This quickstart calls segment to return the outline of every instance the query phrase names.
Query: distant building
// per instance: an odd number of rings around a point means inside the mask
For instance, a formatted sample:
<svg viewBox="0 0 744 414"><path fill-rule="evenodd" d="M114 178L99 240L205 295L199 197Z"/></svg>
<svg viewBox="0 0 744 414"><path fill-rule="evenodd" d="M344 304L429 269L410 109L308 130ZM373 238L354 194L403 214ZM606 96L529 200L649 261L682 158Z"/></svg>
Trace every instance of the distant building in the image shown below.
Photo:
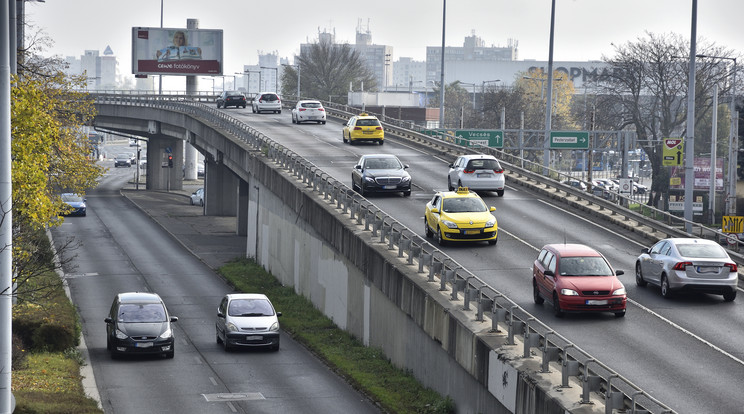
<svg viewBox="0 0 744 414"><path fill-rule="evenodd" d="M409 57L402 57L393 63L393 80L392 84L388 86L387 90L402 91L409 91L421 89L426 85L426 62L420 61L415 61Z"/></svg>
<svg viewBox="0 0 744 414"><path fill-rule="evenodd" d="M65 60L68 66L65 73L69 75L85 75L87 79L86 84L86 89L91 90L97 90L116 89L117 85L118 61L110 47L108 45L101 57L98 50L85 50L83 55L78 59L72 56L68 56Z"/></svg>
<svg viewBox="0 0 744 414"><path fill-rule="evenodd" d="M479 37L474 34L466 38L462 47L445 47L444 55L445 69L445 78L448 73L448 64L456 62L460 63L475 62L501 62L514 61L518 59L517 41L511 39L506 47L485 46L485 42ZM426 51L426 61L427 81L439 82L441 79L441 62L442 48L434 46L427 46Z"/></svg>

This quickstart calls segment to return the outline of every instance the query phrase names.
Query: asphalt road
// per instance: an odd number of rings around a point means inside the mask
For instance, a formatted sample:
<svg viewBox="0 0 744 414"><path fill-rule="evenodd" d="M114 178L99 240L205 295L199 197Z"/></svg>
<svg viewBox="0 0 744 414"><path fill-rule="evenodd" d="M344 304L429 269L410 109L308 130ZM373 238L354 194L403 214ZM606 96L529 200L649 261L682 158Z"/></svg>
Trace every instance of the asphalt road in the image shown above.
<svg viewBox="0 0 744 414"><path fill-rule="evenodd" d="M321 363L306 349L282 332L279 352L251 350L226 353L216 342L214 323L217 305L222 296L233 290L212 270L236 256L245 256L245 239L234 235L235 218L203 217L201 207L189 205L185 192L172 193L120 190L133 175L134 168L113 168L113 161L104 161L110 169L97 188L87 193L88 217L68 217L63 225L52 230L56 245L71 237L80 245L75 250L63 251L62 257L71 261L64 269L72 300L79 312L90 361L91 375L103 409L107 414L176 413L380 413L379 409ZM152 291L161 295L172 314L179 317L174 329L176 337L175 358L143 357L112 360L106 350L104 318L116 293L126 291Z"/></svg>

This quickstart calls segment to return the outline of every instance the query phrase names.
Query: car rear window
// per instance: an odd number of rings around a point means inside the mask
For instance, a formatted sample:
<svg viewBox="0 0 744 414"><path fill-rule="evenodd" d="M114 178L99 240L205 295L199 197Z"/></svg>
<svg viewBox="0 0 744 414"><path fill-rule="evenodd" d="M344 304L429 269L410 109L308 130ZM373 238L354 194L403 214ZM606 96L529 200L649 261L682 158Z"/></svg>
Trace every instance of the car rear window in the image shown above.
<svg viewBox="0 0 744 414"><path fill-rule="evenodd" d="M681 256L685 257L704 258L729 258L722 247L712 244L677 244L677 248Z"/></svg>
<svg viewBox="0 0 744 414"><path fill-rule="evenodd" d="M380 124L379 120L375 119L358 119L356 125L359 126L380 126Z"/></svg>
<svg viewBox="0 0 744 414"><path fill-rule="evenodd" d="M267 101L273 101L278 100L278 96L274 94L263 94L260 99Z"/></svg>
<svg viewBox="0 0 744 414"><path fill-rule="evenodd" d="M468 162L467 169L471 169L475 170L479 169L494 170L501 170L500 164L497 160L493 159L473 159Z"/></svg>
<svg viewBox="0 0 744 414"><path fill-rule="evenodd" d="M304 108L321 108L322 106L320 103L316 102L311 102L307 103L303 103L300 105Z"/></svg>

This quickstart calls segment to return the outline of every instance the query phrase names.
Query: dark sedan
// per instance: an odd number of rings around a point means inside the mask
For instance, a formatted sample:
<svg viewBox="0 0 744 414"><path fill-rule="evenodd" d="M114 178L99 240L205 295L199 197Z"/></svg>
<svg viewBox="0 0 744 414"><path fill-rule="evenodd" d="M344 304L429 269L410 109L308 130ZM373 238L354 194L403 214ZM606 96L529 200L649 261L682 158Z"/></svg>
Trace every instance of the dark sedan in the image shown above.
<svg viewBox="0 0 744 414"><path fill-rule="evenodd" d="M142 292L117 293L111 306L109 314L105 319L107 335L107 348L113 358L122 355L159 354L169 358L174 358L174 336L171 324L179 319L169 314L160 296L154 293Z"/></svg>
<svg viewBox="0 0 744 414"><path fill-rule="evenodd" d="M63 215L68 216L86 216L87 212L87 207L85 198L77 194L71 193L62 193L61 196L62 202L66 204L67 208L62 212Z"/></svg>
<svg viewBox="0 0 744 414"><path fill-rule="evenodd" d="M411 176L406 170L409 166L402 163L395 155L387 154L372 154L362 156L352 171L351 177L352 181L352 188L363 196L369 193L375 192L382 193L384 192L389 193L402 192L404 196L410 196L411 192Z"/></svg>
<svg viewBox="0 0 744 414"><path fill-rule="evenodd" d="M223 91L216 101L217 108L226 108L232 106L246 108L247 104L247 100L245 95L241 92L235 91Z"/></svg>

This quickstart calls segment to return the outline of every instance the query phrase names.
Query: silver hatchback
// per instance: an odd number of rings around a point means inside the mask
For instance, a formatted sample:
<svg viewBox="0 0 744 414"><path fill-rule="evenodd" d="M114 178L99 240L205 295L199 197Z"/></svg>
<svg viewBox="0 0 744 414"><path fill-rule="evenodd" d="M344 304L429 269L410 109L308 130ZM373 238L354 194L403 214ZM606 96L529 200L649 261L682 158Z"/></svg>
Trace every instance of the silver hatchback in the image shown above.
<svg viewBox="0 0 744 414"><path fill-rule="evenodd" d="M505 183L504 170L497 159L491 155L479 154L471 154L459 156L451 166L450 164L448 178L448 188L451 192L456 188L463 187L467 187L471 190L480 191L495 191L498 196L503 196L505 188Z"/></svg>
<svg viewBox="0 0 744 414"><path fill-rule="evenodd" d="M636 285L643 287L649 283L660 286L662 296L668 298L678 291L695 291L723 295L724 301L734 301L737 293L738 273L737 265L720 245L711 240L695 238L668 238L658 242L650 248L643 248L636 262Z"/></svg>
<svg viewBox="0 0 744 414"><path fill-rule="evenodd" d="M226 351L236 348L262 347L277 351L280 345L280 338L278 317L281 316L281 312L276 312L271 302L266 295L254 293L244 293L240 294L228 294L223 297L217 309L216 330L216 342L223 345Z"/></svg>

